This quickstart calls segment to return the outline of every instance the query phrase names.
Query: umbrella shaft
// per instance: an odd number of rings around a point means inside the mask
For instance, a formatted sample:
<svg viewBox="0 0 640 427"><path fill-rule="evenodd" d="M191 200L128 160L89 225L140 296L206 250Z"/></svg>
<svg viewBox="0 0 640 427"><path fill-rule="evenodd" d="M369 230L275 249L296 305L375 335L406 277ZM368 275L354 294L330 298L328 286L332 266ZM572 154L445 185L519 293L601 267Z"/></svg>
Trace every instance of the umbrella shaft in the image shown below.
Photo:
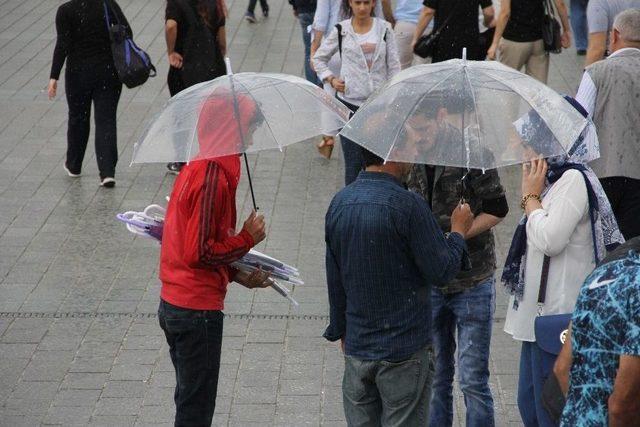
<svg viewBox="0 0 640 427"><path fill-rule="evenodd" d="M253 205L255 212L259 209L256 204L254 192L252 184L250 169L247 156L245 152L244 154L245 166L246 166L247 174L252 200Z"/></svg>

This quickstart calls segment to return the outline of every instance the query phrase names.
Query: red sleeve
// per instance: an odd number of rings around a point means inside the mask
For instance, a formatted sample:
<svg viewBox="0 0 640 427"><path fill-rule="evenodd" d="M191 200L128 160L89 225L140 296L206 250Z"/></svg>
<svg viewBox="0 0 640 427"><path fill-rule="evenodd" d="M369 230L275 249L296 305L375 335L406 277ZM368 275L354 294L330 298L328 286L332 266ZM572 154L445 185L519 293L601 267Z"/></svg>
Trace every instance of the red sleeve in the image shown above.
<svg viewBox="0 0 640 427"><path fill-rule="evenodd" d="M245 255L254 244L253 238L247 231L243 230L237 235L217 238L218 222L226 215L231 215L229 205L236 201L225 201L226 191L219 179L224 179L224 174L215 163L208 163L204 177L204 182L193 203L193 210L188 219L186 234L187 243L186 248L188 252L185 256L190 266L216 268L230 264Z"/></svg>

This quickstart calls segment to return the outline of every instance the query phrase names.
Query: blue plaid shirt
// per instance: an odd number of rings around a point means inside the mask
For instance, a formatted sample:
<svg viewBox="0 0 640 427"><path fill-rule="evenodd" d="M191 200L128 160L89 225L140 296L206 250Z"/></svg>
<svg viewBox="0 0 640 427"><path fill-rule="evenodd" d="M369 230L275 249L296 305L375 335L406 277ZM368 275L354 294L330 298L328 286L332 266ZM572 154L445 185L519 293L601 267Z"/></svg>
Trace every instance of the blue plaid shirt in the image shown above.
<svg viewBox="0 0 640 427"><path fill-rule="evenodd" d="M330 308L330 323L323 336L333 342L345 336L345 354L364 360L402 360L431 343L431 286L443 286L458 274L466 251L465 241L458 233L452 233L446 238L424 199L416 193L408 191L391 175L378 172L361 172L357 180L338 193L333 199L326 215L325 229L327 278Z"/></svg>

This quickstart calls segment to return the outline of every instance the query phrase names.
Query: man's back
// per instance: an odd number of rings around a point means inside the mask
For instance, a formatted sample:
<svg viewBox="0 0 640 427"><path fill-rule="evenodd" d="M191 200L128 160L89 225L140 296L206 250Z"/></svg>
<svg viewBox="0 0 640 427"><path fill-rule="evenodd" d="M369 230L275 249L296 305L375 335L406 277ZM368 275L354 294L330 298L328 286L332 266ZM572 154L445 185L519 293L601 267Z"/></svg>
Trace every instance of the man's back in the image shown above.
<svg viewBox="0 0 640 427"><path fill-rule="evenodd" d="M593 114L593 119L597 129L600 145L601 157L590 164L599 177L623 176L640 180L640 125L638 121L638 112L640 108L640 49L623 49L605 60L594 63L586 69L597 90L595 108Z"/></svg>
<svg viewBox="0 0 640 427"><path fill-rule="evenodd" d="M374 172L362 172L357 180L336 195L327 212L325 234L327 245L327 275L332 311L331 324L324 335L329 339L336 339L345 334L345 354L368 360L401 360L430 343L430 286L446 283L459 271L464 240L455 232L446 240L426 203L421 197L404 189L396 179L389 174ZM342 304L343 314L336 314L335 308Z"/></svg>

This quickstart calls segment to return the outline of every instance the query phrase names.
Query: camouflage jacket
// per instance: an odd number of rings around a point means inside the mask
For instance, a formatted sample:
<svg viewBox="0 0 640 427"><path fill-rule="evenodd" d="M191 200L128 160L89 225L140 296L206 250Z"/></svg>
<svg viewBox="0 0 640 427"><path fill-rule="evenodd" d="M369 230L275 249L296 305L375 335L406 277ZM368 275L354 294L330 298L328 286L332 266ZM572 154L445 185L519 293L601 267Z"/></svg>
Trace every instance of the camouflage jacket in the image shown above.
<svg viewBox="0 0 640 427"><path fill-rule="evenodd" d="M462 183L461 178L467 170L462 168L435 166L433 176L433 183L429 182L427 170L428 166L416 163L411 172L407 184L410 190L415 191L427 199L436 218L441 228L445 232L450 231L450 215L454 208L459 203L462 192ZM494 236L491 230L488 230L466 241L471 263L471 269L459 273L454 280L441 289L445 293L454 293L468 289L494 274L496 266L495 245ZM483 201L497 199L504 196L504 189L501 184L496 169L488 170L483 174L480 170L471 169L464 180L464 199L469 204L474 215L481 214ZM432 188L432 201L428 198L430 185Z"/></svg>

